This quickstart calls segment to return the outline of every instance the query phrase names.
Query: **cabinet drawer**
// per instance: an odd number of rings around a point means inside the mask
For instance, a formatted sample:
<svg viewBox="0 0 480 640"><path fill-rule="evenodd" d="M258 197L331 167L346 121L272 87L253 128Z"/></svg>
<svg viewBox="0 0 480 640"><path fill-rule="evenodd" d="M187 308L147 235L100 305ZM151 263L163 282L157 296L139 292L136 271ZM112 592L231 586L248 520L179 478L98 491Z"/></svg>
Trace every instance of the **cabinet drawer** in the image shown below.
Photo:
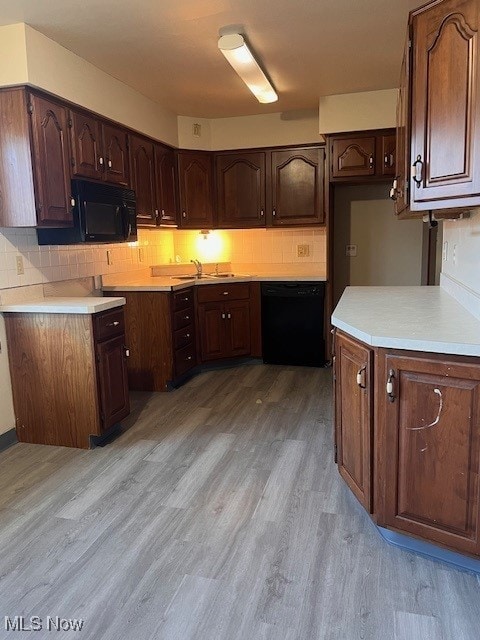
<svg viewBox="0 0 480 640"><path fill-rule="evenodd" d="M193 306L193 288L191 287L173 293L173 309L175 312Z"/></svg>
<svg viewBox="0 0 480 640"><path fill-rule="evenodd" d="M174 357L175 369L175 376L177 377L181 375L193 367L196 363L196 355L195 344L190 344L176 352Z"/></svg>
<svg viewBox="0 0 480 640"><path fill-rule="evenodd" d="M223 284L202 286L198 288L197 297L199 303L210 302L218 302L233 299L231 300L248 299L250 296L250 287L249 283L240 283L236 284Z"/></svg>
<svg viewBox="0 0 480 640"><path fill-rule="evenodd" d="M182 328L186 327L192 323L194 319L193 307L185 310L175 312L173 318L173 330L175 331Z"/></svg>
<svg viewBox="0 0 480 640"><path fill-rule="evenodd" d="M173 333L173 343L174 351L178 350L193 342L195 337L194 334L193 325L189 325L184 328L178 330Z"/></svg>
<svg viewBox="0 0 480 640"><path fill-rule="evenodd" d="M96 340L100 341L125 333L125 326L124 311L123 306L109 311L93 315L94 331Z"/></svg>

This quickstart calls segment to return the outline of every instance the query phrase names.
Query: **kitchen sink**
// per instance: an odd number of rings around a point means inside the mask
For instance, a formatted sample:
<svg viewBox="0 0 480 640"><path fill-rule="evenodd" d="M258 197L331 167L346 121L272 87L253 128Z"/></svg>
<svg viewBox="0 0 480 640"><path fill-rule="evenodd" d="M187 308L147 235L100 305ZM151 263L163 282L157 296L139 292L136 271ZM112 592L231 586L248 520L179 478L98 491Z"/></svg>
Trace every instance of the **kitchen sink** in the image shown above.
<svg viewBox="0 0 480 640"><path fill-rule="evenodd" d="M219 278L242 277L250 277L250 275L248 274L242 274L226 272L224 273L214 273L210 274L210 277Z"/></svg>
<svg viewBox="0 0 480 640"><path fill-rule="evenodd" d="M190 274L192 275L187 275L171 276L172 279L185 280L210 279L208 278L214 277L206 274L199 275L195 274Z"/></svg>

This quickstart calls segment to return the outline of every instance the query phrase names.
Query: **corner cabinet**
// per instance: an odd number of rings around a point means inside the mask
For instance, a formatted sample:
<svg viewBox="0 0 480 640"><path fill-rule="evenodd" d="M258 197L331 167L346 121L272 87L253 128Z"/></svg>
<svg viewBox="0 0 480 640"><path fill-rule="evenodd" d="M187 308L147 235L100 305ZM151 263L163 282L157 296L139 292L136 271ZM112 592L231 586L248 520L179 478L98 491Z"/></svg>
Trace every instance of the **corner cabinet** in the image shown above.
<svg viewBox="0 0 480 640"><path fill-rule="evenodd" d="M436 0L410 13L408 43L403 67L399 103L398 136L402 139L406 133L407 144L403 145L401 151L408 160L408 174L405 178L409 184L407 203L411 213L449 209L457 211L480 206L480 88L479 47L480 7L477 0ZM397 214L405 211L403 187L404 176L401 172L393 186L393 197L398 199Z"/></svg>
<svg viewBox="0 0 480 640"><path fill-rule="evenodd" d="M330 183L345 183L352 184L377 181L384 181L395 175L396 165L396 139L394 130L387 129L361 132L334 134L328 137L330 161Z"/></svg>
<svg viewBox="0 0 480 640"><path fill-rule="evenodd" d="M370 347L336 329L335 334L335 428L339 472L360 502L372 515L378 525L465 553L480 556L480 363L478 358Z"/></svg>
<svg viewBox="0 0 480 640"><path fill-rule="evenodd" d="M198 151L178 151L178 173L180 208L180 224L181 228L200 229L204 228L209 229L214 227L213 188L213 156L210 152Z"/></svg>
<svg viewBox="0 0 480 640"><path fill-rule="evenodd" d="M24 442L84 448L89 448L92 438L101 438L130 413L126 360L128 352L125 342L123 308L117 308L94 315L43 313L6 313L5 320L18 440Z"/></svg>

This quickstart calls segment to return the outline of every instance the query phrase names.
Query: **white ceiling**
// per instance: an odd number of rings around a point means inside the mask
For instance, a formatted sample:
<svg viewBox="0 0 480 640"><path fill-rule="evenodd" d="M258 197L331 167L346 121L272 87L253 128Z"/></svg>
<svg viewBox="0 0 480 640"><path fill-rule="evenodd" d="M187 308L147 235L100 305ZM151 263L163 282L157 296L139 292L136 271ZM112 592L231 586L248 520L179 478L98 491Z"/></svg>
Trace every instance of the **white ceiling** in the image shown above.
<svg viewBox="0 0 480 640"><path fill-rule="evenodd" d="M178 114L209 118L316 108L319 96L397 87L408 11L421 4L420 0L139 0L0 0L0 25L25 22L90 62ZM271 78L280 96L279 102L260 106L217 49L218 31L226 25L239 25Z"/></svg>

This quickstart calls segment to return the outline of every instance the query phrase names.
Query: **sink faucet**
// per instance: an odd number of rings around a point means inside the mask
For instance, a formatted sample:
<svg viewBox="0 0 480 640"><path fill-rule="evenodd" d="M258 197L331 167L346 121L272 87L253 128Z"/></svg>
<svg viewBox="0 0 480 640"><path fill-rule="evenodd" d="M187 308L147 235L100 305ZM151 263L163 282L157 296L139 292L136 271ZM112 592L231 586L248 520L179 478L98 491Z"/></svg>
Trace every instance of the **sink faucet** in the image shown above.
<svg viewBox="0 0 480 640"><path fill-rule="evenodd" d="M199 260L195 259L192 259L191 262L195 265L197 272L197 277L201 277L203 272L203 269L202 264Z"/></svg>

